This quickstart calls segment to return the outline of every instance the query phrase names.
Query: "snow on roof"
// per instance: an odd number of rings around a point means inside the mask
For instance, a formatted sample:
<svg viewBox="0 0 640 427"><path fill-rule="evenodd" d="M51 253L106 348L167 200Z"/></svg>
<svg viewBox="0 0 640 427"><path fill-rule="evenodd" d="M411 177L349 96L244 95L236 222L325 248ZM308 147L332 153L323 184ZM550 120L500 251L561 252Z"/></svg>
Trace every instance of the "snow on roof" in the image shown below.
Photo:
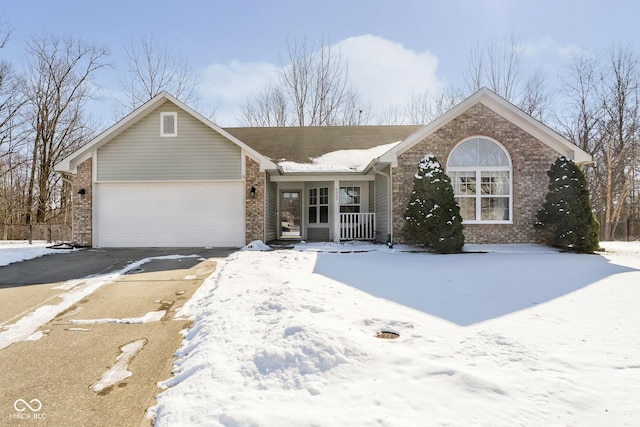
<svg viewBox="0 0 640 427"><path fill-rule="evenodd" d="M330 152L316 158L310 159L310 163L301 163L289 161L283 161L278 164L285 173L322 172L330 172L334 173L347 172L362 172L373 159L380 156L400 143L402 141L398 141L393 143L381 145L368 149L363 149L341 150Z"/></svg>

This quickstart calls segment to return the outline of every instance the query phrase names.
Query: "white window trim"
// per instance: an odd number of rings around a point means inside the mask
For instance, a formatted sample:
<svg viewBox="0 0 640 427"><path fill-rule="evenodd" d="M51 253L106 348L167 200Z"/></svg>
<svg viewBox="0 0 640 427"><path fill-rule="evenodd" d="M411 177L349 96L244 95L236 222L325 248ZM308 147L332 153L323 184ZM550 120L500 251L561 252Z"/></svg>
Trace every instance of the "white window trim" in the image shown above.
<svg viewBox="0 0 640 427"><path fill-rule="evenodd" d="M463 224L513 224L513 174L511 168L505 167L483 167L474 169L468 168L452 167L447 170L451 172L475 172L476 176L476 183L481 183L481 173L489 171L494 172L504 171L509 172L509 190L508 195L501 195L497 196L493 195L489 195L483 196L479 193L472 196L456 196L459 197L475 198L476 202L476 218L481 218L481 202L482 198L495 197L509 198L509 220L484 220L480 219L472 220L462 220Z"/></svg>
<svg viewBox="0 0 640 427"><path fill-rule="evenodd" d="M163 137L177 137L178 135L178 127L177 112L161 112L160 115L160 125L161 123L160 136ZM174 132L172 133L166 133L164 127L164 120L166 116L170 116L173 117L174 123Z"/></svg>
<svg viewBox="0 0 640 427"><path fill-rule="evenodd" d="M316 207L316 222L311 223L311 217L308 218L309 222L308 223L310 227L315 228L326 228L330 222L329 217L328 217L326 222L320 222L320 209L323 205L327 207L327 212L328 216L329 216L329 195L330 194L328 186L322 186L318 187L314 187L308 188L307 195L307 211L311 207ZM326 189L328 193L324 196L327 198L327 203L320 203L321 198L320 191L322 189ZM312 190L316 190L316 202L318 203L312 204L310 202L310 194Z"/></svg>
<svg viewBox="0 0 640 427"><path fill-rule="evenodd" d="M480 219L470 220L462 220L462 224L513 224L513 167L510 155L504 146L497 141L491 138L485 136L477 135L465 139L459 142L451 151L449 155L454 152L457 147L468 140L479 138L485 139L494 143L500 147L506 155L509 162L509 166L491 166L447 167L447 172L476 172L476 186L481 182L481 173L489 171L497 171L495 172L505 171L509 172L509 189L508 193L509 203L509 220L484 220ZM478 193L472 197L476 199L476 218L481 218L481 203L482 195Z"/></svg>

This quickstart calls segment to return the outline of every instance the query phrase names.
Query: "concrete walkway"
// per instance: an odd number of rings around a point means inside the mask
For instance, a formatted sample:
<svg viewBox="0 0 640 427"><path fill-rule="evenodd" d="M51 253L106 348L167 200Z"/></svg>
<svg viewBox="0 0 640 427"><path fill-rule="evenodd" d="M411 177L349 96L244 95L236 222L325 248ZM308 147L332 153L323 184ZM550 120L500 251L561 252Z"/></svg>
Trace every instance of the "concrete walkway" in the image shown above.
<svg viewBox="0 0 640 427"><path fill-rule="evenodd" d="M177 269L124 275L114 283L103 286L37 330L43 337L33 341L20 341L0 350L0 425L93 426L148 426L152 422L146 418L146 409L155 404L155 397L158 392L157 382L170 377L174 353L180 346L182 339L180 332L189 326L189 320L173 320L175 311L192 296L205 279L214 271L216 263L213 258L186 269ZM52 289L61 283L53 283L0 289L0 318L5 323L9 318L14 323L41 304L55 304L61 291ZM144 319L152 319L146 323L136 323Z"/></svg>

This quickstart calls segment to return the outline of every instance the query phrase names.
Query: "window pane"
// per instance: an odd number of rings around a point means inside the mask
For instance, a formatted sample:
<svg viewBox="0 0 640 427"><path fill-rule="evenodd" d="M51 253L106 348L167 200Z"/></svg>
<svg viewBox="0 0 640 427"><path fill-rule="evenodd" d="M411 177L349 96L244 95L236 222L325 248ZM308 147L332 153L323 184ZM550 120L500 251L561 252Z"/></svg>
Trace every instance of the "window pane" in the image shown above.
<svg viewBox="0 0 640 427"><path fill-rule="evenodd" d="M350 200L348 196L347 189L347 187L341 187L339 191L339 200L340 204L345 204L349 202Z"/></svg>
<svg viewBox="0 0 640 427"><path fill-rule="evenodd" d="M322 204L328 204L329 197L328 196L328 187L324 187L319 189L320 191L320 198L319 203Z"/></svg>
<svg viewBox="0 0 640 427"><path fill-rule="evenodd" d="M320 218L319 222L322 223L328 223L328 215L329 217L328 210L328 206L320 206Z"/></svg>
<svg viewBox="0 0 640 427"><path fill-rule="evenodd" d="M505 171L493 172L496 177L496 190L494 194L499 195L503 195L508 196L510 192L510 172Z"/></svg>
<svg viewBox="0 0 640 427"><path fill-rule="evenodd" d="M481 195L490 195L495 194L496 186L496 177L490 172L483 172L481 176Z"/></svg>
<svg viewBox="0 0 640 427"><path fill-rule="evenodd" d="M473 139L464 142L458 145L453 151L450 155L448 161L448 166L478 166L478 144L477 139Z"/></svg>
<svg viewBox="0 0 640 427"><path fill-rule="evenodd" d="M317 189L310 189L309 192L309 204L312 205L316 205L317 203Z"/></svg>
<svg viewBox="0 0 640 427"><path fill-rule="evenodd" d="M481 178L481 184L480 188L481 190L481 194L485 195L486 194L493 194L492 191L492 187L493 179L490 174L491 173L482 173Z"/></svg>
<svg viewBox="0 0 640 427"><path fill-rule="evenodd" d="M339 198L341 205L360 204L360 187L340 187Z"/></svg>
<svg viewBox="0 0 640 427"><path fill-rule="evenodd" d="M174 124L173 117L169 116L165 116L164 119L164 133L167 134L173 134L174 132Z"/></svg>
<svg viewBox="0 0 640 427"><path fill-rule="evenodd" d="M450 177L454 193L456 195L460 194L460 183L459 176L462 174L459 172L449 172L448 174Z"/></svg>
<svg viewBox="0 0 640 427"><path fill-rule="evenodd" d="M482 197L481 200L481 220L509 220L509 198L505 197Z"/></svg>
<svg viewBox="0 0 640 427"><path fill-rule="evenodd" d="M475 212L476 208L476 202L474 197L456 197L456 201L460 208L460 212L462 219L466 221L475 220L476 218Z"/></svg>
<svg viewBox="0 0 640 427"><path fill-rule="evenodd" d="M476 195L476 173L473 171L466 172L452 172L451 175L455 195Z"/></svg>
<svg viewBox="0 0 640 427"><path fill-rule="evenodd" d="M175 116L172 114L163 114L162 116L163 126L162 133L165 135L173 135L176 133L175 130Z"/></svg>
<svg viewBox="0 0 640 427"><path fill-rule="evenodd" d="M495 172L481 172L481 194L486 195L509 195L509 172L503 171L499 171Z"/></svg>
<svg viewBox="0 0 640 427"><path fill-rule="evenodd" d="M474 138L460 144L453 150L448 159L447 163L448 167L488 166L509 166L509 160L507 155L503 149L499 145L492 141L484 138Z"/></svg>
<svg viewBox="0 0 640 427"><path fill-rule="evenodd" d="M476 194L476 178L475 173L466 173L465 177L461 177L461 195L472 195Z"/></svg>
<svg viewBox="0 0 640 427"><path fill-rule="evenodd" d="M315 206L309 206L309 223L316 223L317 221L317 207Z"/></svg>
<svg viewBox="0 0 640 427"><path fill-rule="evenodd" d="M356 206L340 206L340 212L343 213L359 213L360 211L360 206Z"/></svg>
<svg viewBox="0 0 640 427"><path fill-rule="evenodd" d="M503 149L499 145L492 141L485 139L478 139L479 151L478 165L483 166L509 166L509 161Z"/></svg>

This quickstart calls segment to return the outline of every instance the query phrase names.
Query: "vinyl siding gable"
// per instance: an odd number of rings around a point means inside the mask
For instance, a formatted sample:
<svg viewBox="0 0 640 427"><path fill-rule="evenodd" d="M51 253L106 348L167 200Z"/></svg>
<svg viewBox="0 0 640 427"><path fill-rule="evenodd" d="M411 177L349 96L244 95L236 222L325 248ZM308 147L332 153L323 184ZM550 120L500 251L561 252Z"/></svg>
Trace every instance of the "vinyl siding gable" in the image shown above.
<svg viewBox="0 0 640 427"><path fill-rule="evenodd" d="M206 125L171 102L167 101L105 145L97 150L97 181L106 181L221 180L238 180L242 178L241 149ZM177 136L169 138L161 137L161 113L177 112Z"/></svg>

